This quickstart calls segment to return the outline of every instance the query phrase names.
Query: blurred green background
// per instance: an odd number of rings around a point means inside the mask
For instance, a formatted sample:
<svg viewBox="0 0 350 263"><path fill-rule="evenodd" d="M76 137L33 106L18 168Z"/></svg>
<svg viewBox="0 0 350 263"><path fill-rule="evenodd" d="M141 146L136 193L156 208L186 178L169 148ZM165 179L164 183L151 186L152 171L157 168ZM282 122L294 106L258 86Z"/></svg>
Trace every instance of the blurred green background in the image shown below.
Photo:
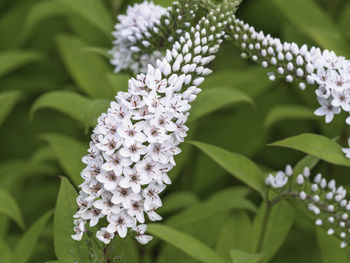
<svg viewBox="0 0 350 263"><path fill-rule="evenodd" d="M111 48L113 25L116 21L116 15L125 12L127 6L137 1L107 0L94 1L90 0L0 0L0 187L10 194L17 202L27 227L55 206L61 176L66 176L76 185L80 182L79 173L83 166L80 160L88 146L90 131L96 117L104 111L116 92L127 89L128 74L114 74L105 51ZM339 143L345 145L348 132L344 127L345 116L337 116L331 124L325 125L323 119L314 117L311 112L318 106L312 89L301 92L297 87L280 81L272 83L267 80L267 71L252 63L241 59L239 51L230 43L224 44L212 66L214 72L201 87L204 91L213 89L213 93L223 88L238 90L244 98L228 100L213 111L191 122L189 139L209 143L246 156L252 159L266 172L281 169L288 163L295 164L303 155L297 152L280 148L268 147L268 143L306 132L318 133L333 138L341 134ZM343 0L244 0L236 15L260 30L287 41L312 44L335 50L340 54L350 55L350 1ZM165 221L190 206L207 199L221 190L241 184L200 151L185 143L182 147L183 153L177 157L178 166L170 174L173 182L164 195L164 215ZM248 246L253 214L244 210L224 211L200 224L180 229L198 238L229 259L227 249L235 247L243 249ZM299 215L285 243L271 262L308 262L327 262L321 255L318 243L310 222ZM139 248L140 262L196 262L170 245L156 243L146 248ZM0 214L0 259L8 249L14 250L23 234L22 230L6 216ZM54 259L52 220L47 225L26 262L42 262ZM344 184L349 184L348 169L322 163L316 169ZM258 204L259 196L250 193L249 199ZM172 200L182 198L184 203L172 206ZM167 6L172 2L159 0L155 3ZM132 262L122 258L120 262Z"/></svg>

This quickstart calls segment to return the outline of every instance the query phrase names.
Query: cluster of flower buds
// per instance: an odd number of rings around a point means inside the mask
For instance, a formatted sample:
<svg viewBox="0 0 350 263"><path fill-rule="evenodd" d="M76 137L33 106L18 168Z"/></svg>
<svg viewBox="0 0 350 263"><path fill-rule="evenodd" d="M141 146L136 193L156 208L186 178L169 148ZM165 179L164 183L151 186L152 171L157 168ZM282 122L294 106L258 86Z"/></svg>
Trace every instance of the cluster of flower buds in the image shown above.
<svg viewBox="0 0 350 263"><path fill-rule="evenodd" d="M334 179L328 181L319 174L317 174L311 181L310 171L309 167L305 167L302 173L297 175L293 174L293 170L288 165L285 172L280 171L274 175L270 174L266 181L266 184L271 187L278 190L281 197L292 197L297 198L303 202L308 210L315 216L315 225L324 227L329 235L334 235L342 240L340 245L342 248L347 246L350 241L350 200L346 200L346 190L341 186L337 187Z"/></svg>
<svg viewBox="0 0 350 263"><path fill-rule="evenodd" d="M316 86L315 91L320 107L313 113L318 116L325 116L325 122L328 123L332 121L335 114L339 114L342 110L346 112L350 112L350 61L341 56L337 56L333 51L325 50L315 47L308 48L306 44L300 47L295 43L282 43L280 39L265 35L262 31L258 32L251 26L236 18L230 27L227 37L232 40L242 51L242 57L246 58L250 58L254 61L271 70L268 74L270 80L273 81L278 77L283 77L288 82L296 81L303 91L309 85ZM349 158L350 149L343 149ZM350 117L348 117L345 122L350 126Z"/></svg>
<svg viewBox="0 0 350 263"><path fill-rule="evenodd" d="M175 40L179 38L191 24L190 22L194 19L198 6L197 1L193 0L181 0L173 2L171 7L165 8L147 1L128 7L126 15L118 15L119 22L115 26L113 48L111 51L112 58L111 62L115 67L115 72L119 72L123 70L130 70L134 73L146 73L148 64L155 66L156 60L162 57L163 53L166 49L171 47Z"/></svg>
<svg viewBox="0 0 350 263"><path fill-rule="evenodd" d="M85 224L89 222L90 227L96 226L101 218L107 218L108 226L101 228L97 233L97 238L107 244L118 234L122 238L126 236L129 230L136 232L136 239L143 245L153 238L144 234L146 230L145 213L150 221L162 220L155 210L163 205L159 195L171 181L166 173L175 166L174 156L180 152L178 145L183 141L188 129L185 125L191 107L189 103L196 99L196 95L201 91L198 87L203 81L205 76L212 72L205 66L213 60L223 40L226 24L231 23L232 13L231 4L222 4L200 20L197 25L193 27L174 43L172 50L167 50L164 59L156 61L156 66L148 65L147 74L140 74L135 78L130 79L128 92L119 92L107 111L98 118L98 124L93 133L88 155L84 157L83 161L87 166L81 173L84 180L77 201L79 209L75 216L75 228L76 234L71 237L79 241L86 230Z"/></svg>

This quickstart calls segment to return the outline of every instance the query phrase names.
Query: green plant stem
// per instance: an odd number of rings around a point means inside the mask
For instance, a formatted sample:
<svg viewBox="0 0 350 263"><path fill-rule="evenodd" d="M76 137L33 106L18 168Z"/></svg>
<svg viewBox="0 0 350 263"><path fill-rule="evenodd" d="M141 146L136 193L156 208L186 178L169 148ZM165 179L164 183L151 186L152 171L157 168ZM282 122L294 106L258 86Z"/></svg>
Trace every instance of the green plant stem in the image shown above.
<svg viewBox="0 0 350 263"><path fill-rule="evenodd" d="M266 206L266 210L264 215L262 229L260 233L257 250L257 252L261 252L261 250L262 250L265 237L267 229L268 222L272 208L273 204L272 203L271 205L267 199Z"/></svg>

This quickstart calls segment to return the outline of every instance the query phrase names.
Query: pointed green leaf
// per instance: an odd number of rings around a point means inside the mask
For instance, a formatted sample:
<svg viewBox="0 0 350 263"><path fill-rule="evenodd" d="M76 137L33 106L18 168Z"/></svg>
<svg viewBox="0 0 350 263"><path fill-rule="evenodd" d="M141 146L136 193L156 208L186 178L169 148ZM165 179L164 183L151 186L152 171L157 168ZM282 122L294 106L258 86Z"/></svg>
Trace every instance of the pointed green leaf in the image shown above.
<svg viewBox="0 0 350 263"><path fill-rule="evenodd" d="M32 106L30 112L30 116L33 117L35 112L43 108L48 108L56 110L68 115L77 120L83 123L85 122L85 113L90 101L91 100L82 96L77 93L70 91L52 91L44 94L37 99Z"/></svg>
<svg viewBox="0 0 350 263"><path fill-rule="evenodd" d="M113 21L109 11L108 12L102 1L98 0L73 0L75 1L67 0L56 0L65 7L70 9L74 13L93 25L104 33L109 40L111 37L111 33L113 29Z"/></svg>
<svg viewBox="0 0 350 263"><path fill-rule="evenodd" d="M12 263L13 255L13 253L7 243L8 242L6 242L0 238L0 262L3 263Z"/></svg>
<svg viewBox="0 0 350 263"><path fill-rule="evenodd" d="M60 35L57 39L57 41L62 57L71 76L85 93L94 98L109 98L114 95L113 89L105 76L109 69L109 67L105 60L95 54L82 51L87 46L81 40L76 37L67 35ZM69 2L75 2L74 0Z"/></svg>
<svg viewBox="0 0 350 263"><path fill-rule="evenodd" d="M157 237L176 247L197 260L201 262L208 263L224 263L225 261L214 251L209 247L193 237L181 232L167 226L162 225L158 224L150 224L147 229L147 233L148 232Z"/></svg>
<svg viewBox="0 0 350 263"><path fill-rule="evenodd" d="M14 254L14 258L16 259L15 263L23 263L27 262L36 246L36 244L45 226L52 215L52 211L49 211L36 221L35 223L31 225L21 238L15 249Z"/></svg>
<svg viewBox="0 0 350 263"><path fill-rule="evenodd" d="M0 127L4 121L13 109L15 105L21 97L20 92L16 91L10 91L6 92L0 93Z"/></svg>
<svg viewBox="0 0 350 263"><path fill-rule="evenodd" d="M48 142L54 150L56 154L58 160L60 164L67 174L68 174L75 185L79 185L82 181L82 178L80 177L80 173L84 167L84 165L81 161L81 159L87 152L87 147L83 144L75 139L64 135L56 134L46 134L42 136L44 140Z"/></svg>
<svg viewBox="0 0 350 263"><path fill-rule="evenodd" d="M244 102L248 103L253 104L253 101L246 95L240 91L234 89L224 88L212 88L203 91L203 92L197 96L201 97L193 102L189 119L190 122L197 120L215 111L233 104Z"/></svg>
<svg viewBox="0 0 350 263"><path fill-rule="evenodd" d="M283 244L293 224L295 216L295 209L286 201L281 201L272 207L267 207L264 201L257 212L254 222L253 231L252 241L253 239L253 245L252 250L258 253L264 253L265 256L263 261L258 263L267 263L277 252Z"/></svg>
<svg viewBox="0 0 350 263"><path fill-rule="evenodd" d="M329 262L334 263L338 263L349 262L348 250L340 247L341 240L337 238L334 236L329 236L325 230L321 228L316 228L316 233L317 239L320 249L322 261L323 263L327 263Z"/></svg>
<svg viewBox="0 0 350 263"><path fill-rule="evenodd" d="M265 255L260 253L261 254L253 254L247 253L241 250L237 249L233 249L230 251L230 255L233 263L255 263L259 262L263 259Z"/></svg>
<svg viewBox="0 0 350 263"><path fill-rule="evenodd" d="M70 235L74 234L73 227L73 216L77 210L76 198L78 194L74 188L69 182L66 178L62 178L57 200L56 206L54 214L54 223L53 227L54 235L54 247L57 258L62 261L71 262L84 263L88 262L87 258L89 253L85 240L78 242L72 239Z"/></svg>
<svg viewBox="0 0 350 263"><path fill-rule="evenodd" d="M313 134L306 133L292 137L279 141L270 144L270 146L276 146L289 148L303 152L324 160L324 161L338 165L346 166L350 167L350 160L346 158L340 146L335 142L326 137L321 135Z"/></svg>
<svg viewBox="0 0 350 263"><path fill-rule="evenodd" d="M11 72L12 71L30 63L43 59L43 55L39 53L34 51L12 50L7 50L9 51L4 51L0 53L0 78L6 74Z"/></svg>
<svg viewBox="0 0 350 263"><path fill-rule="evenodd" d="M186 208L187 208L197 203L198 203L199 199L198 198L194 193L186 191L178 191L174 193L166 196L163 201L163 206L157 210L160 214L172 212Z"/></svg>
<svg viewBox="0 0 350 263"><path fill-rule="evenodd" d="M217 193L207 201L194 205L187 209L181 212L176 214L170 218L167 222L168 225L178 228L185 226L191 225L215 216L219 214L233 210L237 210L244 209L254 212L256 209L255 205L250 201L245 198L245 196L247 193L247 189L238 187L223 190Z"/></svg>
<svg viewBox="0 0 350 263"><path fill-rule="evenodd" d="M306 107L298 105L285 105L281 106L277 106L273 108L272 109L268 114L265 120L264 125L267 129L268 128L272 126L276 123L283 120L287 120L291 119L296 120L314 119L316 118L314 114L313 115L313 111Z"/></svg>
<svg viewBox="0 0 350 263"><path fill-rule="evenodd" d="M86 132L90 126L96 126L97 124L97 118L104 112L106 112L109 105L109 101L104 99L95 99L90 101L85 111L84 118L85 128Z"/></svg>
<svg viewBox="0 0 350 263"><path fill-rule="evenodd" d="M263 195L266 189L264 179L262 173L258 167L250 160L244 156L239 154L230 152L224 149L211 145L199 142L189 142L196 146L211 158L232 175L248 185Z"/></svg>
<svg viewBox="0 0 350 263"><path fill-rule="evenodd" d="M24 221L21 212L17 203L13 197L5 190L4 189L0 188L0 213L2 213L6 215L12 219L23 229L24 229Z"/></svg>
<svg viewBox="0 0 350 263"><path fill-rule="evenodd" d="M350 55L348 44L345 40L335 24L327 14L320 7L315 0L294 0L290 1L280 0L272 0L276 7L301 31L312 38L315 41L322 47L332 50L342 55Z"/></svg>

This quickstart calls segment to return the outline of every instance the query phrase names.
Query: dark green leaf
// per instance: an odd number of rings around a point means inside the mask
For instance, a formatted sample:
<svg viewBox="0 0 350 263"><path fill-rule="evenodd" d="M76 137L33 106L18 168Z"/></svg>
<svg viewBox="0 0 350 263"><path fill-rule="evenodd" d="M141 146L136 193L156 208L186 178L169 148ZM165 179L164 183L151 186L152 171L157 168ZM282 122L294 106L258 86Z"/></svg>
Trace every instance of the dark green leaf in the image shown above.
<svg viewBox="0 0 350 263"><path fill-rule="evenodd" d="M31 225L21 238L15 249L14 254L15 263L23 263L27 262L36 246L36 244L47 222L51 217L52 215L52 211L49 211L40 218L32 225Z"/></svg>
<svg viewBox="0 0 350 263"><path fill-rule="evenodd" d="M263 176L259 168L250 160L244 156L234 153L232 153L224 149L211 145L199 142L189 142L201 150L205 153L227 171L238 179L249 185L263 195L266 189Z"/></svg>
<svg viewBox="0 0 350 263"><path fill-rule="evenodd" d="M158 224L150 224L147 229L147 233L148 232L167 242L183 251L194 258L201 262L208 263L224 263L225 261L214 251L209 247L196 239L188 235L166 226Z"/></svg>
<svg viewBox="0 0 350 263"><path fill-rule="evenodd" d="M0 78L6 74L14 70L33 62L43 59L43 55L39 53L34 51L12 50L6 50L8 51L1 52L0 55Z"/></svg>
<svg viewBox="0 0 350 263"><path fill-rule="evenodd" d="M196 120L215 111L230 105L242 102L244 102L252 104L253 102L248 96L238 90L226 88L214 88L205 90L200 94L198 99L193 103L191 111L189 118L189 123Z"/></svg>
<svg viewBox="0 0 350 263"><path fill-rule="evenodd" d="M341 148L338 144L326 137L321 135L313 134L303 134L292 137L270 144L272 146L276 146L289 148L303 152L310 155L314 156L323 160L337 165L350 166L350 160L346 158L344 153L343 153Z"/></svg>
<svg viewBox="0 0 350 263"><path fill-rule="evenodd" d="M4 121L13 109L15 105L20 98L21 97L20 92L16 91L7 91L9 92L4 92L0 94L0 127Z"/></svg>
<svg viewBox="0 0 350 263"><path fill-rule="evenodd" d="M291 119L296 120L315 119L315 115L314 115L312 110L303 106L297 105L284 105L282 106L277 106L272 109L268 114L265 120L264 125L266 128L272 127L271 126L280 121L283 120Z"/></svg>
<svg viewBox="0 0 350 263"><path fill-rule="evenodd" d="M341 33L331 19L320 7L314 0L295 0L291 1L279 0L271 0L286 17L301 31L310 36L315 41L324 48L327 48L343 55L350 55L348 44L344 39Z"/></svg>
<svg viewBox="0 0 350 263"><path fill-rule="evenodd" d="M0 262L3 263L12 263L13 255L13 253L6 242L4 240L0 239Z"/></svg>
<svg viewBox="0 0 350 263"><path fill-rule="evenodd" d="M6 215L12 219L23 229L24 229L24 221L21 212L17 203L9 193L5 190L1 188L0 189L0 213L2 213Z"/></svg>

